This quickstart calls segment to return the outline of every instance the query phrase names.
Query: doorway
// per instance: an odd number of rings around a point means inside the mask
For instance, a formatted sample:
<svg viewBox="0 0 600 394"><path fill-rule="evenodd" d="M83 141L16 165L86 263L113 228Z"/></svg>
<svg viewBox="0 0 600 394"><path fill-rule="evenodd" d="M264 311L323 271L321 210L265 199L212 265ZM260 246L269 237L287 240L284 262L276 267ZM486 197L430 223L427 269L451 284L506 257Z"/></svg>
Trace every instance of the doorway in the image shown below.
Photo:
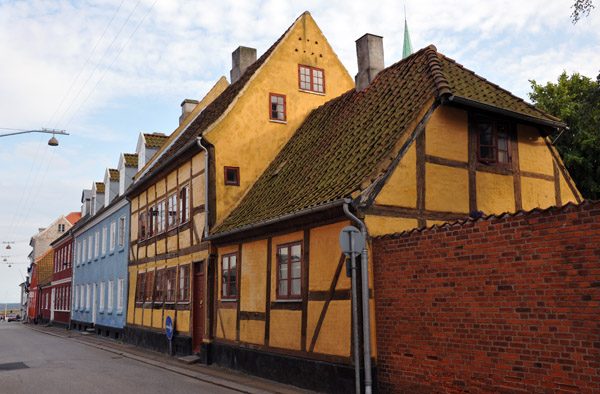
<svg viewBox="0 0 600 394"><path fill-rule="evenodd" d="M201 346L203 337L204 321L204 261L195 262L193 266L194 271L193 290L193 351L199 353L201 350Z"/></svg>

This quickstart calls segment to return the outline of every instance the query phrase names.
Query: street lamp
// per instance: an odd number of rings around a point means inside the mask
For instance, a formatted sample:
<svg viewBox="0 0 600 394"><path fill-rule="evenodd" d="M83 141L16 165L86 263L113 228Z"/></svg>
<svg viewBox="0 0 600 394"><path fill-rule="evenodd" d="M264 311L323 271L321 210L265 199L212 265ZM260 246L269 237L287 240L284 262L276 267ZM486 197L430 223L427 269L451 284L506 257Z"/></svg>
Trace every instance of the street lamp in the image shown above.
<svg viewBox="0 0 600 394"><path fill-rule="evenodd" d="M1 243L6 244L7 244L6 249L12 249L12 246L11 248L10 244L14 244L16 242L12 241L4 241Z"/></svg>
<svg viewBox="0 0 600 394"><path fill-rule="evenodd" d="M4 137L13 135L31 133L44 133L53 134L53 135L48 142L49 147L50 146L58 146L58 141L55 137L56 134L61 135L70 135L63 130L47 129L42 129L40 130L26 130L15 132L3 134L0 134L0 137ZM7 249L11 249L8 246Z"/></svg>

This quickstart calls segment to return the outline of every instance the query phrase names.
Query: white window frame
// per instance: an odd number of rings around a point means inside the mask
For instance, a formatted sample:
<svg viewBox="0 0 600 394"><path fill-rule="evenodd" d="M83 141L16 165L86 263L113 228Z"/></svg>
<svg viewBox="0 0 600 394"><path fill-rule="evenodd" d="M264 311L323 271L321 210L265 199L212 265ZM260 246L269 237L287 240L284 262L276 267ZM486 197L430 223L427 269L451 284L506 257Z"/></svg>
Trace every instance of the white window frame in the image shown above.
<svg viewBox="0 0 600 394"><path fill-rule="evenodd" d="M107 226L104 226L102 230L102 255L106 255L107 249Z"/></svg>
<svg viewBox="0 0 600 394"><path fill-rule="evenodd" d="M124 278L118 278L117 287L117 308L120 312L121 311L123 310L124 292Z"/></svg>
<svg viewBox="0 0 600 394"><path fill-rule="evenodd" d="M99 310L102 311L104 310L104 306L105 290L106 285L105 281L101 281L100 285L99 304Z"/></svg>
<svg viewBox="0 0 600 394"><path fill-rule="evenodd" d="M121 249L124 245L125 235L126 221L126 217L127 216L123 215L119 217L118 236L118 245Z"/></svg>
<svg viewBox="0 0 600 394"><path fill-rule="evenodd" d="M114 302L114 280L112 279L108 281L108 297L107 308L108 312L113 310Z"/></svg>
<svg viewBox="0 0 600 394"><path fill-rule="evenodd" d="M81 286L81 293L79 309L81 310L84 309L85 291L85 287L83 283Z"/></svg>
<svg viewBox="0 0 600 394"><path fill-rule="evenodd" d="M99 256L100 247L99 249L100 238L100 232L98 229L95 233L95 244L94 253L94 257L96 258L100 257Z"/></svg>
<svg viewBox="0 0 600 394"><path fill-rule="evenodd" d="M116 221L112 221L110 225L110 250L112 253L115 249L115 244L116 238L115 240L116 234Z"/></svg>
<svg viewBox="0 0 600 394"><path fill-rule="evenodd" d="M74 299L73 303L74 305L74 309L78 309L78 296L79 286L78 284L75 288Z"/></svg>
<svg viewBox="0 0 600 394"><path fill-rule="evenodd" d="M92 258L92 239L93 237L91 233L88 237L88 251L87 260L91 260Z"/></svg>

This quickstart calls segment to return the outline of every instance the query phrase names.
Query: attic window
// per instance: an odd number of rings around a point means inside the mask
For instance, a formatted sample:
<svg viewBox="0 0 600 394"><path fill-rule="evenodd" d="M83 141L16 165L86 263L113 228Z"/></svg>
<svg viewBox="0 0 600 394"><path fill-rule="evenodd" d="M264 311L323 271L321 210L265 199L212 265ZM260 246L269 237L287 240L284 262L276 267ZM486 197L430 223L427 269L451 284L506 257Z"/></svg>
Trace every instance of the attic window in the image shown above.
<svg viewBox="0 0 600 394"><path fill-rule="evenodd" d="M269 106L270 104L269 112L270 120L278 122L286 122L286 96L281 94L269 93Z"/></svg>
<svg viewBox="0 0 600 394"><path fill-rule="evenodd" d="M509 125L507 122L489 119L480 119L475 120L477 134L478 150L478 157L479 161L487 163L494 163L505 166L510 166L511 162L509 130Z"/></svg>
<svg viewBox="0 0 600 394"><path fill-rule="evenodd" d="M321 94L325 94L324 75L324 70L322 69L311 67L309 66L299 65L299 89L302 91L312 92Z"/></svg>
<svg viewBox="0 0 600 394"><path fill-rule="evenodd" d="M225 183L225 185L228 185L239 186L239 167L224 167Z"/></svg>

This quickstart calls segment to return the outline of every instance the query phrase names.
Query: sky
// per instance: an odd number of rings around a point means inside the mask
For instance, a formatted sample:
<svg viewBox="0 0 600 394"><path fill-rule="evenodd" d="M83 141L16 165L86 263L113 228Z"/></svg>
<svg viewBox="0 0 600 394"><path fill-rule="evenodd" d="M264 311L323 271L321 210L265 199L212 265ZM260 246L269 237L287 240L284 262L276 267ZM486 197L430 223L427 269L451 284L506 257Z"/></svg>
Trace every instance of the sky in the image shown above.
<svg viewBox="0 0 600 394"><path fill-rule="evenodd" d="M120 153L134 153L140 131L169 133L176 129L183 99L201 99L221 76L230 77L231 53L240 45L257 48L258 57L274 43L302 12L309 11L352 77L357 71L355 40L367 32L383 36L386 67L401 60L405 9L414 51L433 43L440 52L487 79L527 101L531 78L539 83L555 81L562 72L577 72L594 79L600 72L600 8L573 25L570 18L572 0L489 1L385 0L339 0L294 2L283 0L248 1L162 0L38 0L16 1L0 0L0 135L16 130L58 129L70 134L57 136L59 147L49 147L46 142L52 135L33 133L0 138L0 302L19 302L19 285L26 275L30 237L61 216L81 209L81 190L90 189L93 181L103 181L106 168L117 168Z"/></svg>

